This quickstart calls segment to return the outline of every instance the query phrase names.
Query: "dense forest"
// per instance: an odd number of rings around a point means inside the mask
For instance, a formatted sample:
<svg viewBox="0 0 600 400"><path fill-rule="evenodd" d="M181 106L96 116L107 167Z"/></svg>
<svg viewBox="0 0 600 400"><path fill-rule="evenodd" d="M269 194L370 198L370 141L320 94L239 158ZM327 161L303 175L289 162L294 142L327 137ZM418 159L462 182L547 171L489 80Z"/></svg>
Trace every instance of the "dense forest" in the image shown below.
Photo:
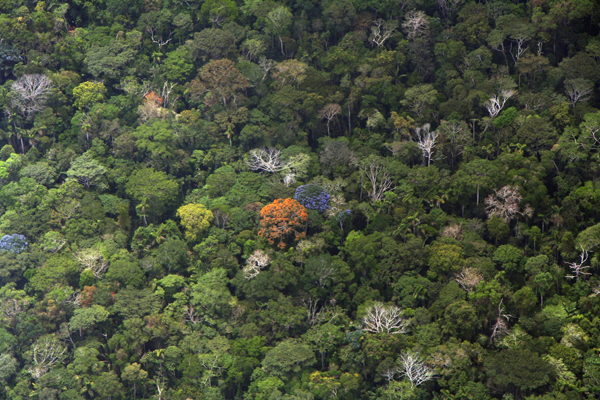
<svg viewBox="0 0 600 400"><path fill-rule="evenodd" d="M10 400L216 400L435 399L574 400L600 398L600 3L596 0L81 0L66 1L0 0L0 398Z"/></svg>

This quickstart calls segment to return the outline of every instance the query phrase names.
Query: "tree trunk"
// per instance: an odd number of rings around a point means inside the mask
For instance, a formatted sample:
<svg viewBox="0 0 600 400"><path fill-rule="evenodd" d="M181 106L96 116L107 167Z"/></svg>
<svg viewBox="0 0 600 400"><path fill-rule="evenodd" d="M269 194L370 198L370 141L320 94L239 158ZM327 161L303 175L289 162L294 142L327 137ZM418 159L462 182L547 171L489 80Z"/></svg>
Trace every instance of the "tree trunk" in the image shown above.
<svg viewBox="0 0 600 400"><path fill-rule="evenodd" d="M351 118L350 103L348 103L348 129L350 135L351 133Z"/></svg>

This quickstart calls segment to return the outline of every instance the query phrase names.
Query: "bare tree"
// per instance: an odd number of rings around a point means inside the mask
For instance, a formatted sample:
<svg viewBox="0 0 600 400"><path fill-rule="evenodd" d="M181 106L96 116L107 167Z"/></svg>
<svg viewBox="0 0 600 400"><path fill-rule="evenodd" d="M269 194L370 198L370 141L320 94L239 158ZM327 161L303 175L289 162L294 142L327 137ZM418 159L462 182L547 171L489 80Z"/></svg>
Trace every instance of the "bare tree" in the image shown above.
<svg viewBox="0 0 600 400"><path fill-rule="evenodd" d="M513 62L514 60L515 64L519 61L520 57L524 55L528 50L528 49L525 45L529 40L530 38L523 34L515 37L514 36L515 43L516 41L517 48L515 53L511 53L513 57ZM512 48L512 43L511 46Z"/></svg>
<svg viewBox="0 0 600 400"><path fill-rule="evenodd" d="M107 261L99 250L95 248L89 248L80 251L76 253L75 257L76 259L84 269L90 269L93 273L96 278L101 278L108 268L108 263Z"/></svg>
<svg viewBox="0 0 600 400"><path fill-rule="evenodd" d="M22 76L10 86L14 94L11 104L21 116L27 118L46 108L46 103L53 85L52 81L46 75L40 74L30 74Z"/></svg>
<svg viewBox="0 0 600 400"><path fill-rule="evenodd" d="M0 321L5 324L14 326L18 321L19 316L26 311L30 304L31 298L25 295L25 291L11 289L10 286L5 286L1 297L0 298Z"/></svg>
<svg viewBox="0 0 600 400"><path fill-rule="evenodd" d="M155 38L155 30L154 28L150 28L146 30L151 36L151 41L159 46L159 48L164 46L170 42L171 42L174 31L170 31L169 34L168 39L164 40L162 37L158 38Z"/></svg>
<svg viewBox="0 0 600 400"><path fill-rule="evenodd" d="M590 99L594 89L594 83L584 78L577 78L575 79L569 79L565 81L565 93L570 100L573 109L578 102L584 102Z"/></svg>
<svg viewBox="0 0 600 400"><path fill-rule="evenodd" d="M493 216L497 216L507 221L507 222L511 220L517 215L530 215L534 212L528 205L522 212L519 205L522 200L522 196L520 195L518 187L507 185L500 189L494 190L495 194L491 194L485 199L486 211L489 217Z"/></svg>
<svg viewBox="0 0 600 400"><path fill-rule="evenodd" d="M312 326L325 323L329 323L343 314L338 307L335 307L335 299L330 300L330 304L326 304L322 306L319 306L320 299L312 297L309 293L301 297L302 304L306 307L307 313L307 322Z"/></svg>
<svg viewBox="0 0 600 400"><path fill-rule="evenodd" d="M385 193L393 188L392 180L389 174L385 169L385 166L380 162L376 160L372 160L372 161L363 166L363 170L370 184L366 188L367 192L370 197L372 202L374 203L382 199Z"/></svg>
<svg viewBox="0 0 600 400"><path fill-rule="evenodd" d="M464 0L436 0L437 5L438 5L441 17L443 21L449 23L448 19L456 10L462 6Z"/></svg>
<svg viewBox="0 0 600 400"><path fill-rule="evenodd" d="M293 172L288 172L290 173L286 173L283 178L283 183L288 187L295 182L296 182L296 174Z"/></svg>
<svg viewBox="0 0 600 400"><path fill-rule="evenodd" d="M197 315L195 308L190 304L190 305L186 306L184 312L184 320L190 322L195 325L196 324L202 321L203 319Z"/></svg>
<svg viewBox="0 0 600 400"><path fill-rule="evenodd" d="M423 157L427 159L427 166L430 166L431 158L432 160L433 151L436 146L436 142L439 135L436 131L430 132L430 124L426 123L422 127L414 129L416 133L417 139L417 143L423 155Z"/></svg>
<svg viewBox="0 0 600 400"><path fill-rule="evenodd" d="M425 35L429 28L429 21L427 15L422 11L410 11L406 13L405 22L402 23L402 27L407 35L408 39L413 41L419 37Z"/></svg>
<svg viewBox="0 0 600 400"><path fill-rule="evenodd" d="M387 380L388 384L393 381L395 380L395 375L398 374L399 370L398 367L394 367L396 366L392 367L389 367L382 373L380 375Z"/></svg>
<svg viewBox="0 0 600 400"><path fill-rule="evenodd" d="M146 101L138 107L138 114L141 122L143 123L151 119L156 118L166 118L170 113L164 108L160 106L157 102L153 101Z"/></svg>
<svg viewBox="0 0 600 400"><path fill-rule="evenodd" d="M399 361L400 366L399 371L400 374L408 379L411 385L411 388L418 386L427 381L435 379L435 375L433 369L427 365L425 363L421 358L418 353L410 353L401 354Z"/></svg>
<svg viewBox="0 0 600 400"><path fill-rule="evenodd" d="M261 250L256 250L246 261L246 266L243 268L243 272L246 279L251 279L255 277L265 268L271 263L271 259L268 254Z"/></svg>
<svg viewBox="0 0 600 400"><path fill-rule="evenodd" d="M577 144L577 140L581 138L581 136L585 136L589 135L593 138L596 144L600 144L600 139L595 136L600 130L600 112L595 114L588 114L584 120L580 125L581 130L583 134L578 138L575 133L571 134L573 141Z"/></svg>
<svg viewBox="0 0 600 400"><path fill-rule="evenodd" d="M67 356L67 349L55 335L43 335L32 347L32 365L28 371L36 380L48 372L50 368L59 362L62 362Z"/></svg>
<svg viewBox="0 0 600 400"><path fill-rule="evenodd" d="M402 317L402 309L396 306L391 305L387 306L380 302L375 302L372 306L368 308L365 316L363 319L363 324L366 331L373 333L402 334L408 332L409 321Z"/></svg>
<svg viewBox="0 0 600 400"><path fill-rule="evenodd" d="M464 267L461 272L456 275L456 280L462 288L468 292L472 292L477 285L483 281L483 276L476 268L470 267Z"/></svg>
<svg viewBox="0 0 600 400"><path fill-rule="evenodd" d="M281 171L285 166L281 161L281 151L274 148L263 148L259 149L250 150L249 157L246 161L246 164L250 169L264 171L274 173Z"/></svg>
<svg viewBox="0 0 600 400"><path fill-rule="evenodd" d="M371 35L369 39L373 44L379 47L385 43L389 38L393 37L396 33L396 29L398 26L398 20L390 20L386 21L382 19L378 19L373 22L373 26L371 28Z"/></svg>
<svg viewBox="0 0 600 400"><path fill-rule="evenodd" d="M327 121L327 128L328 138L330 135L330 123L333 118L337 115L341 114L342 109L340 105L338 104L329 104L319 111L319 118L328 120Z"/></svg>
<svg viewBox="0 0 600 400"><path fill-rule="evenodd" d="M588 261L588 253L589 251L581 246L580 258L579 262L573 262L567 263L568 267L570 268L573 275L568 275L564 276L568 279L576 278L576 281L579 282L580 276L591 275L591 273L585 271L591 267L583 265Z"/></svg>
<svg viewBox="0 0 600 400"><path fill-rule="evenodd" d="M465 150L473 141L469 128L465 122L452 120L454 121L442 121L437 130L443 138L445 138L444 150L449 153L451 161L451 165L454 165L454 160L464 153Z"/></svg>
<svg viewBox="0 0 600 400"><path fill-rule="evenodd" d="M161 90L162 106L166 108L169 108L169 106L175 103L179 97L180 96L177 96L173 99L171 99L171 94L176 85L175 83L171 83L167 81L165 81Z"/></svg>
<svg viewBox="0 0 600 400"><path fill-rule="evenodd" d="M274 69L278 63L275 61L267 58L263 56L261 56L258 63L259 67L263 70L264 74L261 80L262 81L266 78L270 70Z"/></svg>
<svg viewBox="0 0 600 400"><path fill-rule="evenodd" d="M513 90L501 90L499 94L492 94L489 100L484 103L484 105L488 111L491 118L495 118L501 111L508 100L513 97L517 93Z"/></svg>
<svg viewBox="0 0 600 400"><path fill-rule="evenodd" d="M503 303L503 299L501 299L498 306L498 311L495 324L494 323L490 337L494 342L501 339L508 334L509 330L508 323L509 319L514 317L512 315L505 313Z"/></svg>

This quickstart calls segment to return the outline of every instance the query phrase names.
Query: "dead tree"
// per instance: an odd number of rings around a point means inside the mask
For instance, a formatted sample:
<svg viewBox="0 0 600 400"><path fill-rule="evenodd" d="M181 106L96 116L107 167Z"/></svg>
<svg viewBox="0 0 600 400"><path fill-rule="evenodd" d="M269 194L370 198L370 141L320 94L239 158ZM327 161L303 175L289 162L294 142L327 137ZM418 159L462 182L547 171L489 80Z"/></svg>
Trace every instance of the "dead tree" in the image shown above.
<svg viewBox="0 0 600 400"><path fill-rule="evenodd" d="M373 26L371 28L371 35L369 38L372 43L378 47L382 46L389 38L393 37L396 33L396 29L398 26L398 20L392 20L386 21L382 19L378 19L373 22Z"/></svg>
<svg viewBox="0 0 600 400"><path fill-rule="evenodd" d="M13 92L12 105L22 117L27 118L45 109L53 84L51 80L46 75L40 74L30 74L22 76L10 86Z"/></svg>
<svg viewBox="0 0 600 400"><path fill-rule="evenodd" d="M491 118L497 117L500 112L504 107L507 101L515 95L515 91L511 90L503 90L498 94L491 94L489 100L484 103L484 107L485 106L489 113Z"/></svg>
<svg viewBox="0 0 600 400"><path fill-rule="evenodd" d="M430 124L426 124L421 127L415 129L416 134L417 138L417 143L423 155L423 157L427 159L427 166L429 166L432 158L434 149L436 146L436 142L439 135L436 131L432 132L430 130Z"/></svg>
<svg viewBox="0 0 600 400"><path fill-rule="evenodd" d="M477 285L483 281L483 275L475 268L469 267L465 267L461 272L456 275L456 280L462 288L468 292L472 292Z"/></svg>
<svg viewBox="0 0 600 400"><path fill-rule="evenodd" d="M338 104L329 104L324 107L324 108L320 110L319 115L320 118L328 120L327 121L327 128L328 138L330 135L330 123L333 118L341 113L342 110L340 105Z"/></svg>
<svg viewBox="0 0 600 400"><path fill-rule="evenodd" d="M96 278L101 279L104 273L108 268L108 263L100 251L100 250L93 248L83 250L79 251L75 256L76 259L84 269L90 269L93 273Z"/></svg>
<svg viewBox="0 0 600 400"><path fill-rule="evenodd" d="M585 271L591 267L583 265L588 261L588 250L583 248L581 245L580 262L571 262L567 264L571 271L573 275L568 275L564 276L568 279L573 279L574 277L578 283L580 279L580 276L591 275L591 273Z"/></svg>
<svg viewBox="0 0 600 400"><path fill-rule="evenodd" d="M413 41L418 38L424 35L428 32L429 26L429 21L427 15L422 11L410 11L406 13L405 22L403 22L402 27L406 34L408 39Z"/></svg>
<svg viewBox="0 0 600 400"><path fill-rule="evenodd" d="M380 302L376 302L368 309L364 318L363 319L363 325L366 331L373 333L399 334L408 332L409 321L402 316L402 309L394 305L385 306Z"/></svg>
<svg viewBox="0 0 600 400"><path fill-rule="evenodd" d="M495 342L503 338L509 331L508 324L509 319L514 317L512 315L505 313L503 302L502 298L498 306L498 311L497 315L496 320L492 328L492 332L490 336L490 339Z"/></svg>
<svg viewBox="0 0 600 400"><path fill-rule="evenodd" d="M271 263L271 259L268 254L261 250L257 250L246 260L246 265L243 269L243 272L246 279L251 279L255 277L265 268Z"/></svg>
<svg viewBox="0 0 600 400"><path fill-rule="evenodd" d="M28 371L34 379L38 379L49 371L51 367L58 363L63 361L67 356L67 349L55 335L43 335L32 347L32 365Z"/></svg>
<svg viewBox="0 0 600 400"><path fill-rule="evenodd" d="M374 160L363 166L363 170L370 184L366 188L368 194L371 199L372 203L374 203L382 199L385 193L393 188L393 184L391 178L384 165L379 162Z"/></svg>
<svg viewBox="0 0 600 400"><path fill-rule="evenodd" d="M421 358L418 353L410 353L401 354L399 361L400 366L399 371L400 374L408 379L411 385L411 388L418 386L427 381L434 379L435 375L433 369L427 365L425 363Z"/></svg>
<svg viewBox="0 0 600 400"><path fill-rule="evenodd" d="M522 212L519 205L522 200L522 196L520 195L518 187L507 185L500 189L494 190L495 194L491 194L485 199L486 211L489 217L497 216L508 222L518 215L531 215L533 211L528 205Z"/></svg>
<svg viewBox="0 0 600 400"><path fill-rule="evenodd" d="M591 95L593 94L594 86L593 82L583 78L578 78L574 79L569 79L565 81L565 93L569 99L572 107L573 109L578 102L584 102L590 99Z"/></svg>
<svg viewBox="0 0 600 400"><path fill-rule="evenodd" d="M154 28L150 28L146 30L151 36L151 41L159 46L159 48L164 46L170 42L171 42L174 31L170 31L169 34L168 39L164 40L162 37L158 38L155 38L155 30Z"/></svg>
<svg viewBox="0 0 600 400"><path fill-rule="evenodd" d="M246 164L250 169L264 171L274 173L280 172L285 166L281 161L281 151L273 148L263 148L259 149L250 150L249 157L246 161Z"/></svg>

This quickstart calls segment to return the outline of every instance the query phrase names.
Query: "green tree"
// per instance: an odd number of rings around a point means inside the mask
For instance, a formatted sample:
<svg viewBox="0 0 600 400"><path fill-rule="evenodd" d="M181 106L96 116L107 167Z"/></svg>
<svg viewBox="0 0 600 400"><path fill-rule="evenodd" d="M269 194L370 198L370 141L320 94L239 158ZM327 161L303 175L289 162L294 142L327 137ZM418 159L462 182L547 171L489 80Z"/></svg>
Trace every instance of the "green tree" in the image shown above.
<svg viewBox="0 0 600 400"><path fill-rule="evenodd" d="M437 102L438 91L430 84L423 84L411 87L404 93L404 98L401 102L402 105L408 108L418 116L419 118L423 116L424 111L429 107L433 105Z"/></svg>
<svg viewBox="0 0 600 400"><path fill-rule="evenodd" d="M236 19L238 14L238 10L235 2L231 0L209 0L204 2L200 10L199 18L210 21L215 26L220 26L228 22L230 22Z"/></svg>
<svg viewBox="0 0 600 400"><path fill-rule="evenodd" d="M550 381L551 367L535 353L530 350L509 349L487 356L484 360L484 365L487 375L490 380L492 386L501 392L510 391L517 394L541 387Z"/></svg>
<svg viewBox="0 0 600 400"><path fill-rule="evenodd" d="M430 246L429 253L430 254L429 261L429 269L426 276L430 279L435 279L451 272L457 272L461 270L464 262L462 249L458 245L435 242Z"/></svg>
<svg viewBox="0 0 600 400"><path fill-rule="evenodd" d="M480 189L489 190L495 186L495 179L497 172L494 165L491 161L482 159L476 159L467 163L462 163L458 171L454 176L454 190L458 193L464 193L466 188L475 189L476 199L476 205L479 205L480 195ZM473 192L469 191L471 196Z"/></svg>
<svg viewBox="0 0 600 400"><path fill-rule="evenodd" d="M280 44L280 50L283 56L285 55L284 50L284 43L282 39L293 20L293 16L288 7L280 6L275 8L267 14L265 30L268 33L274 36L278 36Z"/></svg>
<svg viewBox="0 0 600 400"><path fill-rule="evenodd" d="M134 60L137 53L136 46L142 34L136 31L127 32L125 39L115 40L109 44L104 46L92 46L86 52L84 62L90 74L97 78L102 78L115 79L121 76L125 73L127 68Z"/></svg>
<svg viewBox="0 0 600 400"><path fill-rule="evenodd" d="M133 396L134 400L136 399L137 393L137 387L145 384L148 380L148 372L142 369L138 363L133 363L124 368L121 377L124 381L129 382L133 387Z"/></svg>
<svg viewBox="0 0 600 400"><path fill-rule="evenodd" d="M192 241L196 239L201 232L207 229L214 218L213 213L209 210L207 210L205 206L200 204L189 204L181 207L177 210L177 214L181 219L181 223L186 230L185 234L187 239Z"/></svg>
<svg viewBox="0 0 600 400"><path fill-rule="evenodd" d="M343 334L341 328L331 323L326 323L326 324L315 326L304 335L304 338L315 347L321 356L321 368L325 369L325 358L326 354L333 351L339 344L343 338Z"/></svg>
<svg viewBox="0 0 600 400"><path fill-rule="evenodd" d="M94 326L107 320L110 314L103 306L95 304L90 307L82 308L75 310L74 315L69 322L69 327L71 331L79 331L79 335L81 336L83 331L93 328Z"/></svg>
<svg viewBox="0 0 600 400"><path fill-rule="evenodd" d="M75 180L82 185L89 189L91 187L96 187L100 190L104 190L108 187L106 183L105 176L107 172L107 169L94 159L91 152L87 152L75 159L71 165L70 169L66 172L68 177Z"/></svg>
<svg viewBox="0 0 600 400"><path fill-rule="evenodd" d="M102 102L105 100L105 94L107 90L105 86L102 82L92 82L88 81L82 83L78 86L73 89L74 105L81 110L86 109L91 109L94 104Z"/></svg>
<svg viewBox="0 0 600 400"><path fill-rule="evenodd" d="M199 71L198 77L193 80L189 86L189 90L193 99L198 100L203 99L205 105L211 107L218 103L222 103L225 107L228 103L234 102L238 96L238 92L248 87L249 84L246 78L235 68L235 64L226 58L221 60L212 60L202 67Z"/></svg>
<svg viewBox="0 0 600 400"><path fill-rule="evenodd" d="M187 48L183 46L179 46L175 51L168 53L162 67L165 73L165 77L169 80L177 82L185 82L191 74L193 70L193 65L189 60L189 52Z"/></svg>
<svg viewBox="0 0 600 400"><path fill-rule="evenodd" d="M169 179L166 173L149 168L146 168L135 171L129 178L126 185L126 191L137 203L136 210L143 219L146 226L147 224L146 217L148 210L151 212L154 220L165 212L167 208L175 199L178 193L179 185L174 181Z"/></svg>
<svg viewBox="0 0 600 400"><path fill-rule="evenodd" d="M216 325L218 317L224 317L228 316L235 301L227 287L228 282L226 270L221 268L215 268L199 277L197 283L191 289L191 303L197 312L199 317L203 317L207 322Z"/></svg>
<svg viewBox="0 0 600 400"><path fill-rule="evenodd" d="M267 352L263 361L262 365L265 371L274 376L282 378L285 377L289 378L294 374L299 374L303 368L312 366L316 361L314 354L309 346L297 340L289 339L279 343L279 344Z"/></svg>
<svg viewBox="0 0 600 400"><path fill-rule="evenodd" d="M494 252L493 256L493 260L501 265L507 272L512 273L521 272L520 265L523 256L521 250L513 246L509 245L502 245Z"/></svg>

